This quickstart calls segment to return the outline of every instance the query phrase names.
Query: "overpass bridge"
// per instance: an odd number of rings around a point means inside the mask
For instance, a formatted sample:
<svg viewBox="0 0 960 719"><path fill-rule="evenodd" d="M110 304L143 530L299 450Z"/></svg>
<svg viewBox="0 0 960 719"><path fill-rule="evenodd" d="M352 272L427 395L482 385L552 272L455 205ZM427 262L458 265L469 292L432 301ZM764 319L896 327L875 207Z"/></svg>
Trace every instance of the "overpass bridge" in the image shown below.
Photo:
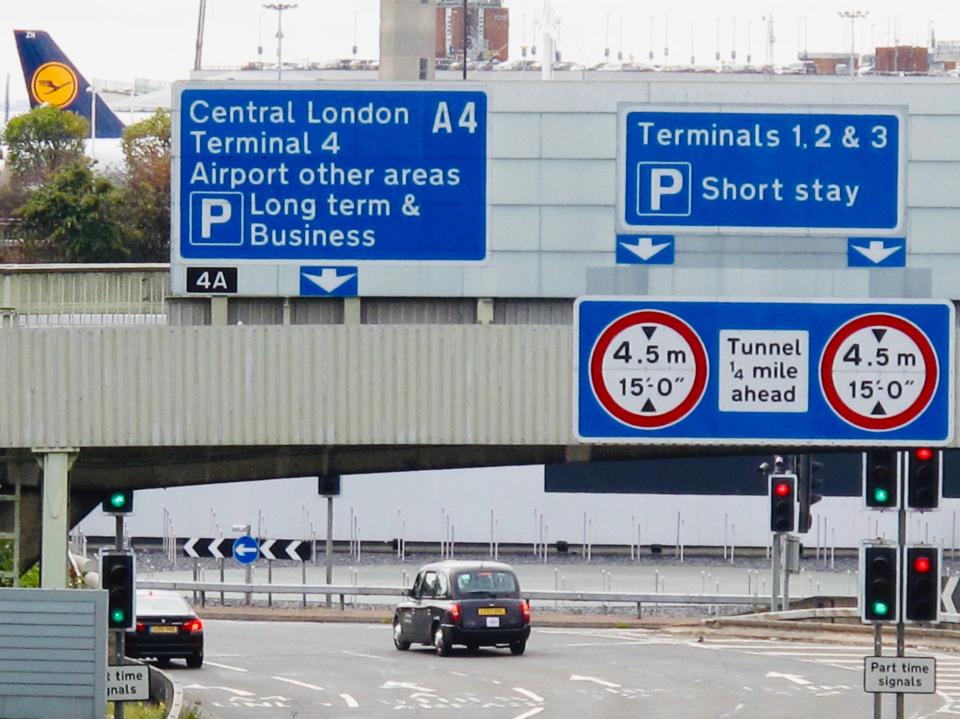
<svg viewBox="0 0 960 719"><path fill-rule="evenodd" d="M238 297L169 295L185 283L164 265L109 267L0 267L0 362L7 380L0 385L0 443L6 462L6 480L22 488L23 565L38 555L40 517L59 534L44 545L65 541L66 528L90 510L104 490L317 474L633 458L656 453L697 453L698 447L654 449L630 445L587 445L575 443L572 424L572 299L587 294L710 297L956 298L960 257L955 242L960 210L960 143L960 88L950 79L723 77L663 73L624 82L621 77L578 82L464 84L487 95L487 262L481 265L385 264L365 266L362 297L288 298L268 292ZM615 258L620 109L623 105L788 108L793 112L895 110L903 119L901 196L909 255L907 266L890 270L848 267L846 237L813 232L798 236L767 232L678 235L673 265L623 265ZM44 554L45 572L57 553Z"/></svg>

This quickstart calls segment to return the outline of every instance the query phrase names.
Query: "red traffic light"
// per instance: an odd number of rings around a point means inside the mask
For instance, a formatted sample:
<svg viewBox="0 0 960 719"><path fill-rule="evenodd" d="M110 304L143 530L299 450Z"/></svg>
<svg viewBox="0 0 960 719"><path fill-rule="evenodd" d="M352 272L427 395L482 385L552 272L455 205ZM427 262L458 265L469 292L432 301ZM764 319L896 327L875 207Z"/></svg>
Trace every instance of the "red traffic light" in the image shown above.
<svg viewBox="0 0 960 719"><path fill-rule="evenodd" d="M919 448L914 451L914 455L918 460L923 461L928 461L933 458L934 454L933 450L929 448L923 447L924 448Z"/></svg>
<svg viewBox="0 0 960 719"><path fill-rule="evenodd" d="M919 556L914 559L913 567L916 572L923 574L927 573L931 570L932 566L930 558L925 556Z"/></svg>
<svg viewBox="0 0 960 719"><path fill-rule="evenodd" d="M781 482L774 485L774 494L779 497L785 497L789 495L791 491L791 485L785 482Z"/></svg>

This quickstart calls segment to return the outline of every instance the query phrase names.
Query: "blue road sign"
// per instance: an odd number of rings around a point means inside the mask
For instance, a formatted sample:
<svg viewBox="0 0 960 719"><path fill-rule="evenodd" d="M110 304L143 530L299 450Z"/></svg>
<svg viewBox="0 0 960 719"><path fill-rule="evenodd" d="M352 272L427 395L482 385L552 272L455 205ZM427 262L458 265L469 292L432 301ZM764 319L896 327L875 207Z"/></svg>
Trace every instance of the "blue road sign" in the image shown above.
<svg viewBox="0 0 960 719"><path fill-rule="evenodd" d="M872 446L945 445L953 436L954 372L954 309L950 301L838 302L803 300L718 302L616 297L588 297L577 300L575 311L575 434L581 441L659 444L823 445Z"/></svg>
<svg viewBox="0 0 960 719"><path fill-rule="evenodd" d="M675 237L668 235L617 235L616 256L616 264L674 264L675 258Z"/></svg>
<svg viewBox="0 0 960 719"><path fill-rule="evenodd" d="M904 221L903 117L895 112L811 112L809 108L760 112L707 109L661 111L640 105L620 108L618 230L625 232L764 232L775 230L779 234L837 234L891 235L900 232Z"/></svg>
<svg viewBox="0 0 960 719"><path fill-rule="evenodd" d="M233 542L232 553L235 560L241 564L251 564L256 561L259 556L259 545L256 539L248 535L242 535Z"/></svg>
<svg viewBox="0 0 960 719"><path fill-rule="evenodd" d="M359 284L358 279L359 271L357 267L332 266L300 266L300 296L357 296Z"/></svg>
<svg viewBox="0 0 960 719"><path fill-rule="evenodd" d="M888 238L884 239L866 238L848 238L848 267L906 267L906 238Z"/></svg>
<svg viewBox="0 0 960 719"><path fill-rule="evenodd" d="M351 90L302 88L228 89L179 85L175 132L174 213L173 260L285 261L474 262L486 259L486 177L487 155L486 94L478 91Z"/></svg>

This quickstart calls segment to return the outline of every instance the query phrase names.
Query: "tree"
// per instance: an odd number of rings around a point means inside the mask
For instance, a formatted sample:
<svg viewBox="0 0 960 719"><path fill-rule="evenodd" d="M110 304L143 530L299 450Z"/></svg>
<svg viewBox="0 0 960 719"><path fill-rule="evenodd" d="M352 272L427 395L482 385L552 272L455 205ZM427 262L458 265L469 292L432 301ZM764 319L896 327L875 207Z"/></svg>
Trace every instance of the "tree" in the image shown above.
<svg viewBox="0 0 960 719"><path fill-rule="evenodd" d="M171 122L169 112L158 109L151 117L127 127L124 131L122 143L127 169L126 183L123 194L124 226L131 255L130 259L134 261L167 261L169 257L170 225Z"/></svg>
<svg viewBox="0 0 960 719"><path fill-rule="evenodd" d="M127 260L130 253L123 243L121 228L116 218L120 204L120 194L109 180L95 174L85 161L78 161L64 168L38 189L16 213L22 221L28 254L48 261L83 262L115 262Z"/></svg>
<svg viewBox="0 0 960 719"><path fill-rule="evenodd" d="M84 159L84 139L89 133L89 126L84 118L74 113L63 111L53 106L43 105L10 120L3 134L3 141L8 147L7 164L14 176L13 180L28 186L41 184L65 167Z"/></svg>

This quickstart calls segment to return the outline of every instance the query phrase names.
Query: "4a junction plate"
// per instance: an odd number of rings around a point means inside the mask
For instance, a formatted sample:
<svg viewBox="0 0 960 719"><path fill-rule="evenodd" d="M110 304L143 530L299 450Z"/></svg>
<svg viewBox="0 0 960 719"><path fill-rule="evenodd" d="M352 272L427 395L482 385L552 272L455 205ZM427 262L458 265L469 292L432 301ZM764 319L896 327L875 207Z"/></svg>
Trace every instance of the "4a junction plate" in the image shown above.
<svg viewBox="0 0 960 719"><path fill-rule="evenodd" d="M952 438L954 314L952 303L936 301L857 302L813 301L681 301L655 298L585 297L577 300L575 312L575 434L581 441L668 444L680 443L866 445L946 444Z"/></svg>

